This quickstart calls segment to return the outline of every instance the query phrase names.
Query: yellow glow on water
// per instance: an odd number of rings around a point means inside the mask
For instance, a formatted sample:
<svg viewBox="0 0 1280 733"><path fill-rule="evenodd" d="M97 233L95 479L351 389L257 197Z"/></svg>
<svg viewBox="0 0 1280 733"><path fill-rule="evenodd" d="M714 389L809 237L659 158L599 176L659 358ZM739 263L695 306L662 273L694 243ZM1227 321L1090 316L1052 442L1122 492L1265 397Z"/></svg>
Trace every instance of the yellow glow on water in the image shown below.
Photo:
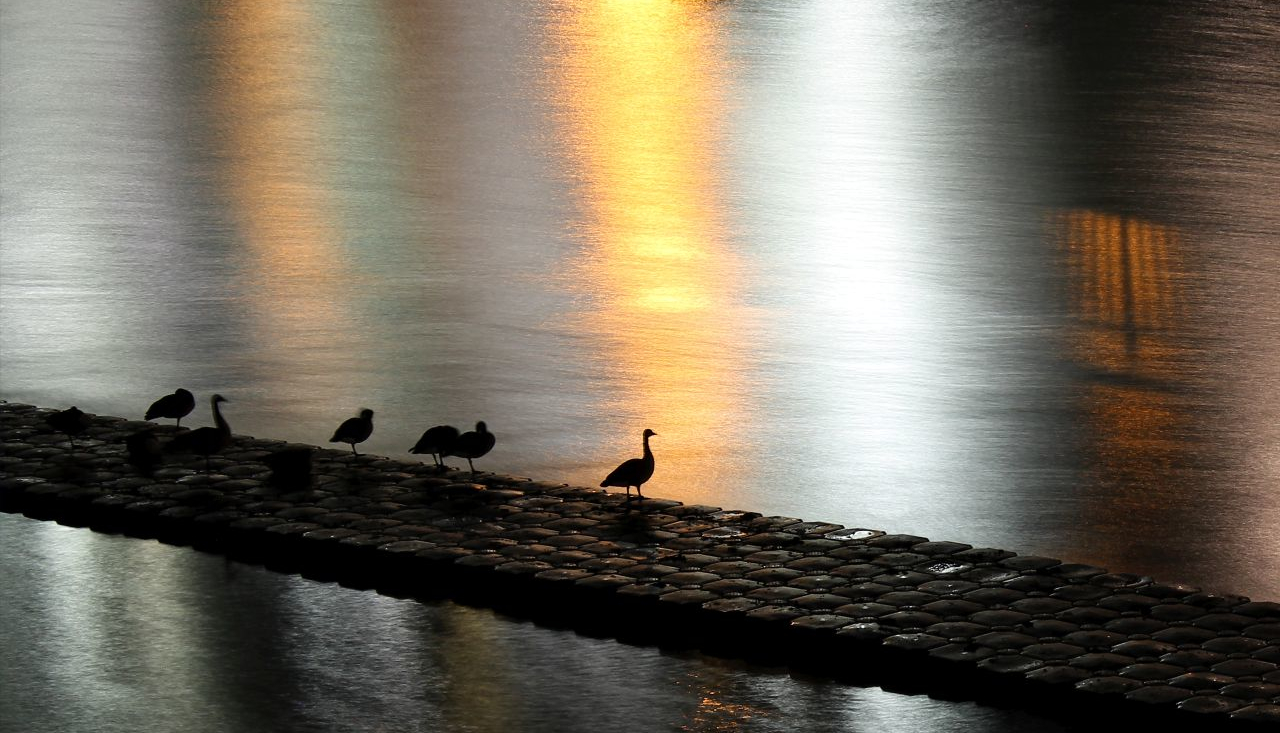
<svg viewBox="0 0 1280 733"><path fill-rule="evenodd" d="M740 355L750 322L741 305L742 270L726 230L717 156L725 110L726 65L713 15L705 5L667 2L598 2L590 0L560 15L554 37L562 39L552 60L554 99L562 114L561 141L569 169L565 176L577 182L584 253L575 270L575 285L588 291L592 304L581 325L599 345L600 360L615 389L608 410L621 410L616 423L620 440L630 447L643 427L653 428L660 435L653 444L661 465L652 484L661 484L662 466L684 465L683 475L710 475L716 468L712 454L721 448L708 419L740 426L746 407ZM662 487L655 492L686 496L700 487Z"/></svg>
<svg viewBox="0 0 1280 733"><path fill-rule="evenodd" d="M265 3L243 0L227 4L209 27L209 45L215 55L213 85L209 97L220 138L221 184L226 192L250 261L245 264L253 283L244 294L257 327L252 336L274 347L311 347L312 324L341 323L348 318L344 301L331 296L344 291L346 271L342 264L334 197L326 183L327 166L322 157L323 92L309 70L317 61L316 39L324 36L307 3L289 1Z"/></svg>

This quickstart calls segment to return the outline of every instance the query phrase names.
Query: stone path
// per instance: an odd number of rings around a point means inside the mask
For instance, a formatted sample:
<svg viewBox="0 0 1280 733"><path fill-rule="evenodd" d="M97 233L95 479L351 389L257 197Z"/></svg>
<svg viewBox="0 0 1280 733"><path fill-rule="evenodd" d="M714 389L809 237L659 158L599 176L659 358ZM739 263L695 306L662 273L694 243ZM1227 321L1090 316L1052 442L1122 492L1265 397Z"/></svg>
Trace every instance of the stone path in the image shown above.
<svg viewBox="0 0 1280 733"><path fill-rule="evenodd" d="M777 664L887 688L1034 709L1087 725L1199 730L1280 729L1280 606L1060 560L919 537L657 499L627 502L620 493L465 471L438 474L428 465L314 448L311 479L301 487L278 486L265 462L273 452L301 446L237 436L230 451L212 459L170 456L148 476L126 462L125 437L155 424L98 416L74 445L44 424L51 410L0 402L0 510L182 544L316 578L403 596L456 598L595 634Z"/></svg>

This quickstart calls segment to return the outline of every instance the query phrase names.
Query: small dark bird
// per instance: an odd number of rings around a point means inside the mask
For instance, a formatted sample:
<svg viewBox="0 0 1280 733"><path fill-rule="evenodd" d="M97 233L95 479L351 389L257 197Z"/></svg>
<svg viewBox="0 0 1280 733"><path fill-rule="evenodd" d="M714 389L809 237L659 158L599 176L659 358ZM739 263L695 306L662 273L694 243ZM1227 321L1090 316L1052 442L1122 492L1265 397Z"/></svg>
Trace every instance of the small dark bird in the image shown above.
<svg viewBox="0 0 1280 733"><path fill-rule="evenodd" d="M163 453L161 444L153 429L146 429L134 433L126 437L125 442L129 462L141 475L150 476L163 459Z"/></svg>
<svg viewBox="0 0 1280 733"><path fill-rule="evenodd" d="M459 437L458 429L449 425L440 425L432 427L425 431L417 442L408 452L415 454L431 454L435 462L436 467L442 470L447 468L443 462L443 457Z"/></svg>
<svg viewBox="0 0 1280 733"><path fill-rule="evenodd" d="M372 420L374 413L371 409L363 409L358 417L348 419L339 426L331 438L329 442L344 442L350 444L354 455L359 455L355 448L356 444L367 440L371 435L373 428Z"/></svg>
<svg viewBox="0 0 1280 733"><path fill-rule="evenodd" d="M221 414L219 404L229 400L216 393L210 400L215 427L203 427L176 435L166 448L172 452L183 453L192 453L205 456L206 462L206 473L210 470L209 457L220 452L230 445L232 434L229 425Z"/></svg>
<svg viewBox="0 0 1280 733"><path fill-rule="evenodd" d="M625 487L627 492L627 498L630 499L630 487L635 486L637 490L637 496L642 499L641 486L650 479L654 471L655 465L654 458L649 445L649 437L658 435L649 429L645 429L643 433L643 456L639 458L634 458L624 461L601 482L600 487Z"/></svg>
<svg viewBox="0 0 1280 733"><path fill-rule="evenodd" d="M493 433L488 432L485 422L481 421L476 423L476 429L459 435L441 456L455 456L467 459L469 467L474 476L476 472L471 460L485 455L495 446L496 438Z"/></svg>
<svg viewBox="0 0 1280 733"><path fill-rule="evenodd" d="M52 428L67 435L73 449L75 436L82 434L90 425L90 418L76 407L72 407L49 415L46 419L46 423Z"/></svg>
<svg viewBox="0 0 1280 733"><path fill-rule="evenodd" d="M196 403L192 392L180 387L174 393L161 397L150 406L143 419L150 420L158 418L172 418L177 420L176 426L180 427L181 419L192 412Z"/></svg>
<svg viewBox="0 0 1280 733"><path fill-rule="evenodd" d="M269 479L270 483L278 487L290 489L300 489L310 485L312 465L312 449L308 447L287 447L274 452L264 457L263 461L272 471Z"/></svg>

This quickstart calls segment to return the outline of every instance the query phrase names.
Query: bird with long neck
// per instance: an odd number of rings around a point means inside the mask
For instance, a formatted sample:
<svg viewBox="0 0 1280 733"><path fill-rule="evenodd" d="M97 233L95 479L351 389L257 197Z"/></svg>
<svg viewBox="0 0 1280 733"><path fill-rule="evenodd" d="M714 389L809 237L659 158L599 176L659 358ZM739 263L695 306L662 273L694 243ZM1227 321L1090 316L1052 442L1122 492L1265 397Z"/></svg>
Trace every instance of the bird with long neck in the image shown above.
<svg viewBox="0 0 1280 733"><path fill-rule="evenodd" d="M206 465L206 474L210 469L209 460L211 456L220 452L230 445L232 436L230 426L220 412L220 404L229 401L218 393L211 397L211 407L215 426L199 428L186 433L178 434L169 445L169 449L174 452L194 453L205 457Z"/></svg>
<svg viewBox="0 0 1280 733"><path fill-rule="evenodd" d="M645 429L642 435L643 447L643 455L639 458L632 458L624 461L601 482L600 487L625 487L628 501L630 497L630 487L635 486L637 493L637 497L643 499L640 487L652 477L655 467L654 457L649 444L649 438L657 435L653 430Z"/></svg>
<svg viewBox="0 0 1280 733"><path fill-rule="evenodd" d="M476 422L476 429L462 434L449 445L441 457L448 455L465 458L473 475L476 473L472 461L487 454L496 445L496 436L488 431L485 421Z"/></svg>

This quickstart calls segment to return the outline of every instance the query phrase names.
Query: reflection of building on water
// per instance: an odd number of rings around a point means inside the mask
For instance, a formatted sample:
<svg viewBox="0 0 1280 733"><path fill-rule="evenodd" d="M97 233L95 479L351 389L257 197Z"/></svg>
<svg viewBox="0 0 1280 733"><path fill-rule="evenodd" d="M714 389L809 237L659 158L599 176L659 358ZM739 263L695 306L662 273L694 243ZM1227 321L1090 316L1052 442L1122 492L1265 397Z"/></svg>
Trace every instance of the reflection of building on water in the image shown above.
<svg viewBox="0 0 1280 733"><path fill-rule="evenodd" d="M1065 256L1071 312L1077 334L1073 339L1076 358L1086 367L1112 374L1121 373L1136 377L1157 378L1174 376L1177 333L1185 321L1181 288L1181 244L1177 229L1136 219L1089 211L1072 211L1057 215L1058 240Z"/></svg>
<svg viewBox="0 0 1280 733"><path fill-rule="evenodd" d="M1189 386L1186 341L1190 336L1186 308L1183 245L1177 229L1146 221L1093 211L1071 211L1057 214L1052 222L1065 269L1070 320L1068 328L1069 352L1085 375L1080 395L1086 418L1087 460L1095 486L1120 503L1107 505L1124 512L1145 508L1157 515L1162 492L1177 491L1186 484L1179 469L1188 462L1187 440L1191 428L1189 408L1185 404ZM1095 523L1124 523L1122 517L1106 513L1092 518Z"/></svg>

